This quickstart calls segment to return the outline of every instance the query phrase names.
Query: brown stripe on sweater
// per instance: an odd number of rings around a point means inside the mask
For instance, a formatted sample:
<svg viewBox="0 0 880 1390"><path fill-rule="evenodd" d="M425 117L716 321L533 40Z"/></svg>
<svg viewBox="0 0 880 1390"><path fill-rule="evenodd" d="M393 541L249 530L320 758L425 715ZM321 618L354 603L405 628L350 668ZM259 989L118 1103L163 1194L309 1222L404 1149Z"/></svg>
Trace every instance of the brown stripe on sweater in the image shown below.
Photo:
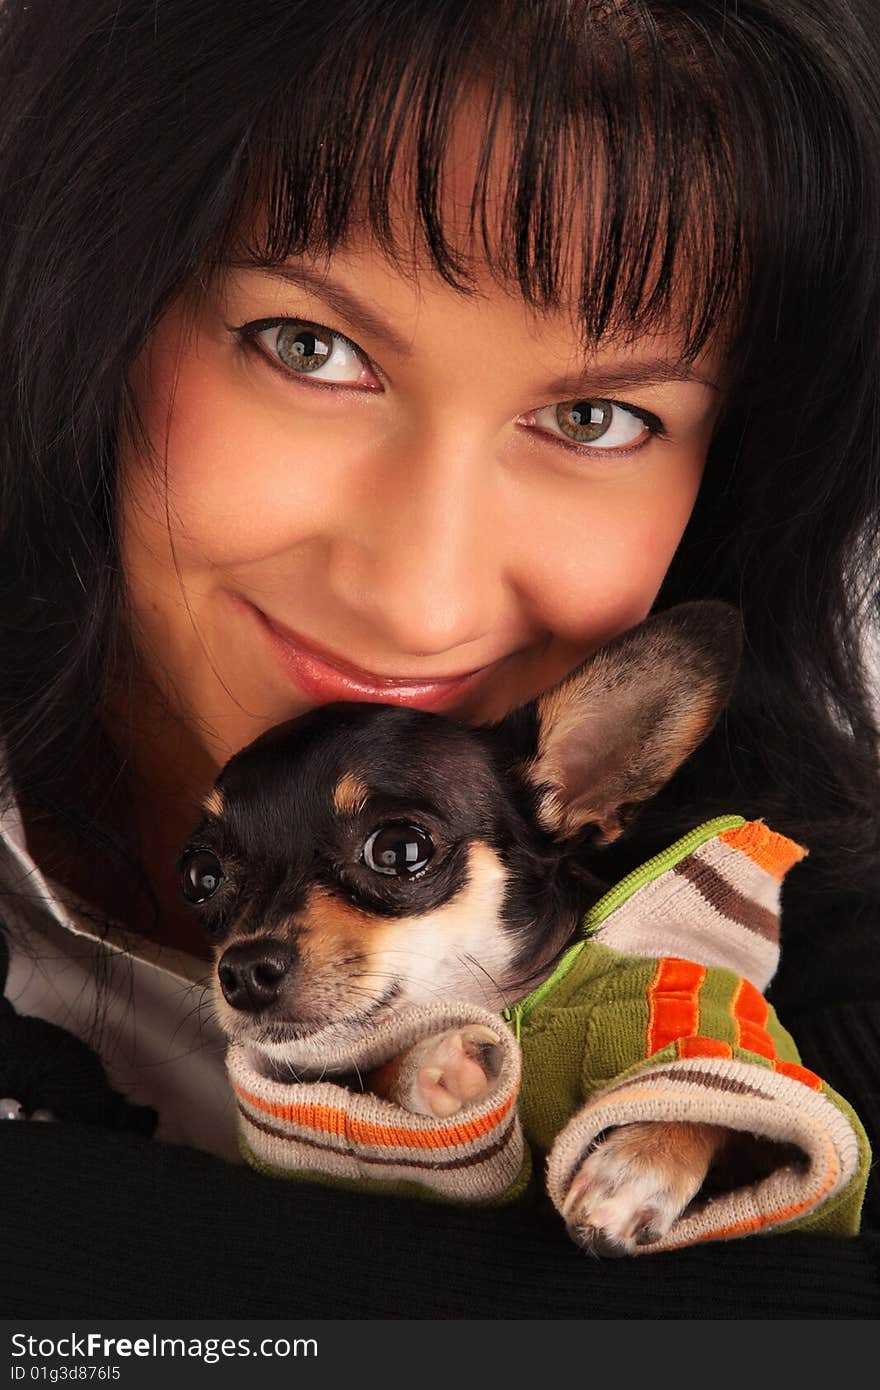
<svg viewBox="0 0 880 1390"><path fill-rule="evenodd" d="M274 1138L282 1139L288 1143L301 1145L343 1158L353 1158L358 1162L376 1166L418 1168L427 1170L444 1171L473 1167L503 1151L511 1141L516 1127L516 1111L512 1114L498 1139L491 1145L469 1156L460 1157L443 1162L435 1162L406 1157L391 1158L375 1157L342 1149L336 1149L331 1146L303 1136L289 1134L254 1117L239 1103L237 1108L247 1123Z"/></svg>
<svg viewBox="0 0 880 1390"><path fill-rule="evenodd" d="M702 1071L680 1068L671 1068L644 1072L635 1077L629 1077L622 1081L603 1089L602 1098L622 1090L631 1089L635 1083L647 1083L657 1079L678 1081L732 1094L749 1095L770 1101L776 1101L777 1097L733 1078L721 1076L711 1071Z"/></svg>
<svg viewBox="0 0 880 1390"><path fill-rule="evenodd" d="M723 915L772 943L778 943L779 923L777 914L761 906L740 892L712 866L690 856L673 866L673 872L687 879L710 905Z"/></svg>

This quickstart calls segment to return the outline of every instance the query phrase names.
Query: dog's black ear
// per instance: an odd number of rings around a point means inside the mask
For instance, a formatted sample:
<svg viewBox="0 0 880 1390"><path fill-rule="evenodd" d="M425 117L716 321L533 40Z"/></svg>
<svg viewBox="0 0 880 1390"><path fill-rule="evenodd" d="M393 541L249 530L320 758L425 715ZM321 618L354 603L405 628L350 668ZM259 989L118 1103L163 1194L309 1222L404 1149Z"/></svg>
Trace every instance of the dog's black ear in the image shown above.
<svg viewBox="0 0 880 1390"><path fill-rule="evenodd" d="M621 834L620 808L647 800L656 793L711 730L732 692L741 653L742 631L739 613L726 603L706 601L683 604L655 615L609 642L557 685L532 702L537 724L536 752L525 765L525 774L540 792L539 815L543 826L565 840L591 823L597 826L597 844L607 844Z"/></svg>

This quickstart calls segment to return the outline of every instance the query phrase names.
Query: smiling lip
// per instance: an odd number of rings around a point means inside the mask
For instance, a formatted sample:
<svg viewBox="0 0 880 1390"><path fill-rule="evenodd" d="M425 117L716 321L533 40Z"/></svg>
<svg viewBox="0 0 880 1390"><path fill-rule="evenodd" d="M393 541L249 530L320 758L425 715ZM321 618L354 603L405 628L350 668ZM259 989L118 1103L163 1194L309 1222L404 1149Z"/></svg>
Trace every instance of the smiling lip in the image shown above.
<svg viewBox="0 0 880 1390"><path fill-rule="evenodd" d="M299 690L321 703L346 700L374 703L386 703L434 711L444 708L470 689L489 667L484 667L452 677L432 680L379 676L317 649L296 633L269 618L260 610L249 604L269 639L270 645L283 671Z"/></svg>

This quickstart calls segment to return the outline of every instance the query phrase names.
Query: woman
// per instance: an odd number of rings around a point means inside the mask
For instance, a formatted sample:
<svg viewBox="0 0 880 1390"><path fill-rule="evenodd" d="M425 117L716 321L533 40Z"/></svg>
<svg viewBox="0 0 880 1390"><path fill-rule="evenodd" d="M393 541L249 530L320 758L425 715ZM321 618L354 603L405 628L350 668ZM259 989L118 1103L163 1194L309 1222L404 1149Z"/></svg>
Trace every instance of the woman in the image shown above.
<svg viewBox="0 0 880 1390"><path fill-rule="evenodd" d="M876 55L867 8L857 4L587 3L336 3L97 0L87 7L30 2L5 6L0 58L4 391L0 717L6 760L9 1001L97 1051L129 1107L104 1126L9 1124L0 1139L8 1191L33 1184L16 1282L24 1310L394 1316L614 1315L691 1316L862 1313L876 1306L875 1236L851 1242L747 1241L631 1263L588 1267L541 1214L466 1212L279 1187L230 1164L230 1113L209 1024L176 1038L201 997L186 986L208 973L205 949L181 904L173 859L219 766L266 727L341 694L435 708L471 722L495 717L551 684L609 637L683 598L725 598L743 611L747 654L728 716L608 858L609 881L718 812L760 816L811 850L785 890L783 960L773 999L809 1064L849 1098L877 1135L878 739L862 645L876 596L878 215ZM225 1290L193 1273L249 1250L258 1258ZM32 1275L36 1230L50 1231L69 1273ZM529 1274L499 1294L497 1269L512 1260ZM283 1281L261 1253L281 1237L286 1251ZM78 1301L69 1272L83 1258L93 1281ZM67 1209L70 1182L102 1175ZM126 1228L124 1263L109 1232Z"/></svg>

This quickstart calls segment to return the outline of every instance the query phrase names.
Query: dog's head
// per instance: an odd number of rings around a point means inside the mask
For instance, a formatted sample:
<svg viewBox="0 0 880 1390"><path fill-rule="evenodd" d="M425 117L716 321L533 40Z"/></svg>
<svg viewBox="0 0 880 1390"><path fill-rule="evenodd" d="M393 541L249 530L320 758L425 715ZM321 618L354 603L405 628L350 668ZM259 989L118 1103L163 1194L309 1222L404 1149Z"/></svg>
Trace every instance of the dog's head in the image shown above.
<svg viewBox="0 0 880 1390"><path fill-rule="evenodd" d="M609 643L548 692L491 726L471 728L434 714L395 706L351 703L323 706L266 732L226 764L204 804L205 814L179 855L182 890L215 947L218 1015L231 1038L275 1053L305 1036L343 1040L390 1011L417 1003L456 999L496 1008L513 1003L545 976L604 886L595 874L603 845L617 837L639 804L655 794L709 731L730 695L742 642L737 612L721 603L694 603L655 616Z"/></svg>

